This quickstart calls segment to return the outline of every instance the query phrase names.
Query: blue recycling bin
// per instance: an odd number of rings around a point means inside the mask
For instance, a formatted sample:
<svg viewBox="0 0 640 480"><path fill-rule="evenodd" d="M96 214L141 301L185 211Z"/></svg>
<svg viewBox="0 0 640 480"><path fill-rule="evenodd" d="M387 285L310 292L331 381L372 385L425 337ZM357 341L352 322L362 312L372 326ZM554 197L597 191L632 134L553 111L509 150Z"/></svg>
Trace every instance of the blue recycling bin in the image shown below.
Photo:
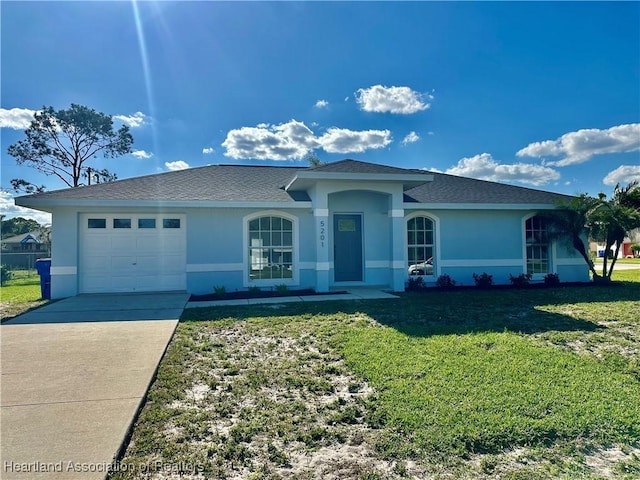
<svg viewBox="0 0 640 480"><path fill-rule="evenodd" d="M51 299L51 258L43 258L36 260L35 265L37 272L40 277L41 295L43 299Z"/></svg>

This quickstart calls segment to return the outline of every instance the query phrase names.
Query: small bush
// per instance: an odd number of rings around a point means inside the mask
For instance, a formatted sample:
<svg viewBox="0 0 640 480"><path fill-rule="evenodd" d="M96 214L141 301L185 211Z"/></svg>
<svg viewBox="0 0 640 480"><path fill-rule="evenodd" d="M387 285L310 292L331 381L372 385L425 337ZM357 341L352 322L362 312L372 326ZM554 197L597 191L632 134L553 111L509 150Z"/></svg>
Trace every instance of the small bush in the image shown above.
<svg viewBox="0 0 640 480"><path fill-rule="evenodd" d="M424 280L422 276L411 276L407 279L405 290L408 291L421 291L425 289Z"/></svg>
<svg viewBox="0 0 640 480"><path fill-rule="evenodd" d="M286 295L289 291L289 287L285 284L280 284L275 286L275 290L281 295Z"/></svg>
<svg viewBox="0 0 640 480"><path fill-rule="evenodd" d="M0 265L0 284L3 285L9 280L12 278L12 273L9 266L5 265Z"/></svg>
<svg viewBox="0 0 640 480"><path fill-rule="evenodd" d="M484 271L483 273L479 275L475 273L473 274L473 278L477 287L480 288L488 288L492 286L493 284L493 276L488 274Z"/></svg>
<svg viewBox="0 0 640 480"><path fill-rule="evenodd" d="M261 291L260 287L256 286L250 286L248 289L248 291L250 295L256 295Z"/></svg>
<svg viewBox="0 0 640 480"><path fill-rule="evenodd" d="M214 291L215 295L221 298L227 297L226 296L226 288L223 286L214 286Z"/></svg>
<svg viewBox="0 0 640 480"><path fill-rule="evenodd" d="M512 285L518 287L522 287L528 285L532 277L533 276L529 273L526 274L522 273L514 277L510 273L509 278Z"/></svg>
<svg viewBox="0 0 640 480"><path fill-rule="evenodd" d="M556 273L549 273L545 275L544 280L544 284L547 286L558 286L560 283L559 275Z"/></svg>
<svg viewBox="0 0 640 480"><path fill-rule="evenodd" d="M436 281L436 286L440 288L453 288L456 284L456 282L448 275L447 274L443 274L438 277Z"/></svg>

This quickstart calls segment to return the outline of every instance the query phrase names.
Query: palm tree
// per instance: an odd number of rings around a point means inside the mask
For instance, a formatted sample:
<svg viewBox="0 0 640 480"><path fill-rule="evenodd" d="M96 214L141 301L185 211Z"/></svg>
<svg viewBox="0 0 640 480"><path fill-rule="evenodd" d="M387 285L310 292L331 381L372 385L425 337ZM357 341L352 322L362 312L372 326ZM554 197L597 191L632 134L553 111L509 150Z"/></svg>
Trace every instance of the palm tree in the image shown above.
<svg viewBox="0 0 640 480"><path fill-rule="evenodd" d="M618 183L615 187L612 197L609 201L601 201L589 216L589 224L593 238L605 244L605 252L609 252L615 244L615 250L610 267L607 270L607 254L603 260L603 269L602 276L610 280L621 247L625 238L631 230L640 227L640 190L638 182L634 181L622 189Z"/></svg>
<svg viewBox="0 0 640 480"><path fill-rule="evenodd" d="M625 238L631 230L640 227L640 184L635 181L623 188L616 184L612 198L607 200L606 195L600 194L597 199L583 194L573 198L570 202L559 205L556 210L538 214L546 220L550 240L561 239L569 239L572 245L581 255L589 267L595 282L602 281L610 281L619 251ZM609 267L606 254L603 260L602 276L598 274L586 249L584 239L588 236L605 244L605 252L609 252L615 244L614 257Z"/></svg>
<svg viewBox="0 0 640 480"><path fill-rule="evenodd" d="M595 281L600 278L585 246L585 239L588 233L587 225L590 211L596 207L598 200L584 194L573 198L570 202L558 205L556 209L552 211L539 212L539 216L546 221L548 239L551 241L556 240L568 240L571 244L580 254L589 268Z"/></svg>

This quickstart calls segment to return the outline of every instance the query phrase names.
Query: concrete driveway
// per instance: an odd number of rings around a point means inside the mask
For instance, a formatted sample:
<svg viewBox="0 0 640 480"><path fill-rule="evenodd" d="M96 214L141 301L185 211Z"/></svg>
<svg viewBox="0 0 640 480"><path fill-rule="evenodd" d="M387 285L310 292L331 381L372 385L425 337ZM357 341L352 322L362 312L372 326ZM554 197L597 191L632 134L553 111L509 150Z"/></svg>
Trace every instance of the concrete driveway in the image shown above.
<svg viewBox="0 0 640 480"><path fill-rule="evenodd" d="M75 479L102 479L119 450L175 329L188 297L186 293L124 295L83 295L56 302L3 323L0 327L0 366L2 374L0 407L0 479L70 478Z"/></svg>

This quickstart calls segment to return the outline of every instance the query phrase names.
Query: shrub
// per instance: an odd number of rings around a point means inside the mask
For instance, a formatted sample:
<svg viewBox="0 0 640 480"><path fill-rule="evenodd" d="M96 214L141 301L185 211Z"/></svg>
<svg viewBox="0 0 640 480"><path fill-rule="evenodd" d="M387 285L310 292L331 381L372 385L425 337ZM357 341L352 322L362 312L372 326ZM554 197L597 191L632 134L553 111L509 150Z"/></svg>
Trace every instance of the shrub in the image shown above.
<svg viewBox="0 0 640 480"><path fill-rule="evenodd" d="M547 286L556 286L560 284L559 274L555 273L549 273L545 275L544 280L544 284Z"/></svg>
<svg viewBox="0 0 640 480"><path fill-rule="evenodd" d="M455 286L456 282L452 280L450 276L446 274L443 274L438 277L436 281L436 286L440 288L451 288Z"/></svg>
<svg viewBox="0 0 640 480"><path fill-rule="evenodd" d="M528 285L532 277L533 276L529 273L526 274L522 273L514 277L510 273L509 277L511 284L517 287L522 287Z"/></svg>
<svg viewBox="0 0 640 480"><path fill-rule="evenodd" d="M408 291L421 291L425 289L424 280L422 276L411 276L407 279L405 290Z"/></svg>
<svg viewBox="0 0 640 480"><path fill-rule="evenodd" d="M255 286L250 286L248 289L249 294L252 295L256 295L261 291L260 287L253 285Z"/></svg>
<svg viewBox="0 0 640 480"><path fill-rule="evenodd" d="M223 286L214 286L214 291L215 295L221 298L224 298L226 295L226 288Z"/></svg>
<svg viewBox="0 0 640 480"><path fill-rule="evenodd" d="M288 293L289 289L287 285L285 284L280 284L275 286L275 290L281 295L285 295Z"/></svg>
<svg viewBox="0 0 640 480"><path fill-rule="evenodd" d="M493 276L488 274L484 271L483 273L479 275L475 273L473 274L473 278L477 287L482 288L488 288L492 286L493 284Z"/></svg>
<svg viewBox="0 0 640 480"><path fill-rule="evenodd" d="M9 280L12 278L12 273L9 266L5 265L0 265L0 284L3 285Z"/></svg>

